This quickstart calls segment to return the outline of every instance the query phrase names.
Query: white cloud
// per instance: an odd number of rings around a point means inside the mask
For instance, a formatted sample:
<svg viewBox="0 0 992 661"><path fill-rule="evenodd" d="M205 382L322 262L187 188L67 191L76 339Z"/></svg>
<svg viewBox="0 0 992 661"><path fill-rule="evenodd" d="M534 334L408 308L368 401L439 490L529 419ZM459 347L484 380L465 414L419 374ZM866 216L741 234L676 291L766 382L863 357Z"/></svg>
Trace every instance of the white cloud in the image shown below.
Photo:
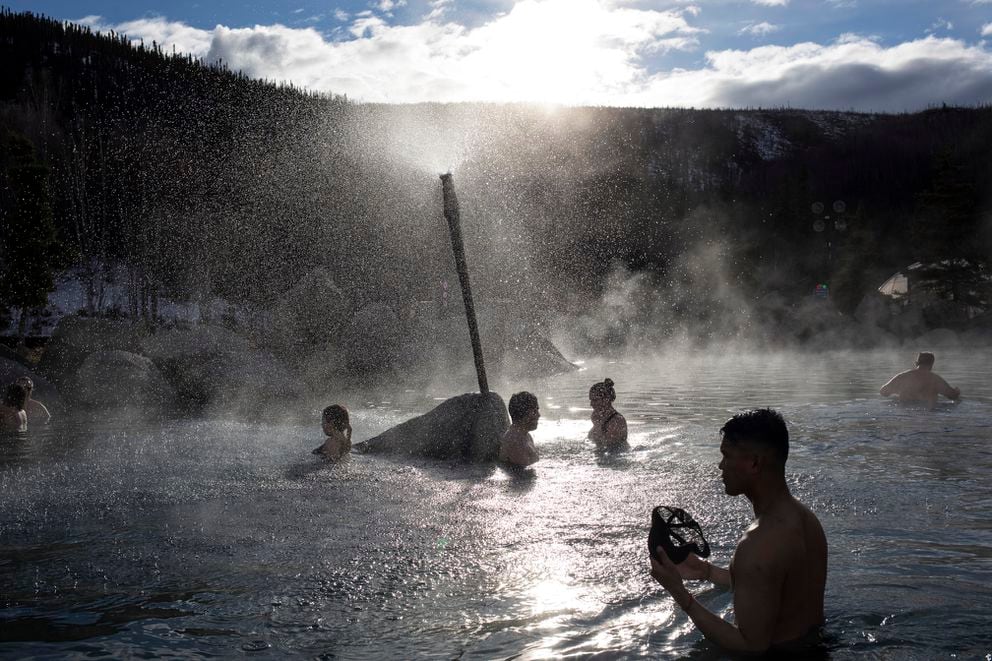
<svg viewBox="0 0 992 661"><path fill-rule="evenodd" d="M379 0L374 4L380 11L387 12L391 12L393 9L404 6L407 4L406 0Z"/></svg>
<svg viewBox="0 0 992 661"><path fill-rule="evenodd" d="M349 21L350 16L348 13L340 9L336 9L334 12L334 15L337 20L341 22Z"/></svg>
<svg viewBox="0 0 992 661"><path fill-rule="evenodd" d="M945 30L949 31L954 29L952 28L954 27L952 22L941 17L939 17L926 31L929 35L939 30Z"/></svg>
<svg viewBox="0 0 992 661"><path fill-rule="evenodd" d="M510 11L475 29L433 18L416 25L390 25L373 15L360 16L350 24L351 36L332 42L313 29L294 29L279 25L201 30L156 18L128 23L128 34L158 41L212 61L219 59L251 76L288 81L312 89L344 94L359 100L382 102L452 101L523 101L602 105L725 107L760 106L894 111L915 110L937 103L964 104L987 103L992 97L992 54L983 42L973 46L958 40L931 36L885 48L874 37L846 34L829 44L810 43L707 52L704 65L692 70L657 71L649 69L647 55L674 49L695 49L702 31L689 24L685 12L627 9L606 0L520 0ZM89 17L91 25L100 25L98 17Z"/></svg>
<svg viewBox="0 0 992 661"><path fill-rule="evenodd" d="M827 45L803 43L787 47L764 46L747 51L721 51L707 53L707 67L698 70L656 74L634 97L642 105L660 105L666 100L673 105L723 107L794 107L896 112L918 110L935 103L972 104L987 102L992 96L992 54L982 46L970 46L958 40L930 37L885 48L872 39L853 40L849 34L847 40Z"/></svg>
<svg viewBox="0 0 992 661"><path fill-rule="evenodd" d="M767 22L762 22L758 23L750 23L744 26L737 34L747 34L758 37L766 36L781 29L781 26L772 24Z"/></svg>
<svg viewBox="0 0 992 661"><path fill-rule="evenodd" d="M430 0L429 4L431 10L424 19L430 21L438 19L449 10L452 4L453 0Z"/></svg>
<svg viewBox="0 0 992 661"><path fill-rule="evenodd" d="M783 7L789 5L789 0L751 0L756 4L766 6L779 6Z"/></svg>
<svg viewBox="0 0 992 661"><path fill-rule="evenodd" d="M174 47L176 51L202 57L207 56L212 40L212 32L191 27L181 22L172 22L162 17L156 17L133 20L114 25L106 24L100 16L88 16L75 22L88 26L97 31L106 32L111 30L128 36L133 42L142 41L149 47L153 41L170 53Z"/></svg>
<svg viewBox="0 0 992 661"><path fill-rule="evenodd" d="M981 36L992 36L992 23L988 23L983 25L981 29Z"/></svg>

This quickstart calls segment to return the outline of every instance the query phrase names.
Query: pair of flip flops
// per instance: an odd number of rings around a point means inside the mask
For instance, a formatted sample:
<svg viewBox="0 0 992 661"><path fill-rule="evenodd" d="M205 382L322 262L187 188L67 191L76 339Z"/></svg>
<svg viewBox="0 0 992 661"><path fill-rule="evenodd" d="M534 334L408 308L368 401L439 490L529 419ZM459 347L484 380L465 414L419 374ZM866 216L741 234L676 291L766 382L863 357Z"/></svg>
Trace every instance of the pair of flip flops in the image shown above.
<svg viewBox="0 0 992 661"><path fill-rule="evenodd" d="M692 553L704 558L710 556L710 549L700 526L684 509L676 507L658 506L651 513L651 527L648 538L648 544L650 555L660 562L661 558L657 555L657 550L660 546L672 562L679 565Z"/></svg>

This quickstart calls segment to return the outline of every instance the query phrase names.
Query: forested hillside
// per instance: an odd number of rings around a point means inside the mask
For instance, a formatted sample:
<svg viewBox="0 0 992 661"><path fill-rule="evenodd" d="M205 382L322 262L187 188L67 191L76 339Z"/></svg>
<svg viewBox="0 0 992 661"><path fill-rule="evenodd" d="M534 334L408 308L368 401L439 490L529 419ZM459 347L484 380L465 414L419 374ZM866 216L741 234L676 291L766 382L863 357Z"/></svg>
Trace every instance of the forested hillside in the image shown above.
<svg viewBox="0 0 992 661"><path fill-rule="evenodd" d="M470 258L481 296L522 301L545 307L595 305L618 271L648 276L669 315L721 315L726 290L755 299L773 290L790 301L811 295L816 284L828 282L837 308L848 312L888 275L914 261L951 256L987 259L992 248L992 108L938 108L912 115L875 115L774 109L700 110L684 109L549 108L481 104L389 106L364 104L264 81L163 51L155 44L131 44L124 35L97 35L82 27L4 10L0 17L0 219L1 299L10 306L31 308L39 301L24 297L25 280L47 287L45 272L80 264L94 299L115 266L127 267L131 304L127 314L153 318L159 298L200 301L216 296L256 306L268 306L314 268L328 267L352 306L431 299L453 268L440 210L438 174L451 169L458 187Z"/></svg>

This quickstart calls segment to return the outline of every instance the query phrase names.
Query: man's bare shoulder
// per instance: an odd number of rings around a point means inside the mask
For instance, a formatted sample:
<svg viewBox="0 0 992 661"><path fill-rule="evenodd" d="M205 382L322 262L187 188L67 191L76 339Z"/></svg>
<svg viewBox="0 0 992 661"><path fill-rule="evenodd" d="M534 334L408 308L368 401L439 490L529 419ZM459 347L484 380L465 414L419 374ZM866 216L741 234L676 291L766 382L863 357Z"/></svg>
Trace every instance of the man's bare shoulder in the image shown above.
<svg viewBox="0 0 992 661"><path fill-rule="evenodd" d="M768 547L780 547L784 539L792 536L803 535L809 526L814 525L822 530L818 520L810 509L794 498L790 496L777 505L773 510L762 515L752 526L742 540L742 544L746 541L750 542L753 547L767 552Z"/></svg>

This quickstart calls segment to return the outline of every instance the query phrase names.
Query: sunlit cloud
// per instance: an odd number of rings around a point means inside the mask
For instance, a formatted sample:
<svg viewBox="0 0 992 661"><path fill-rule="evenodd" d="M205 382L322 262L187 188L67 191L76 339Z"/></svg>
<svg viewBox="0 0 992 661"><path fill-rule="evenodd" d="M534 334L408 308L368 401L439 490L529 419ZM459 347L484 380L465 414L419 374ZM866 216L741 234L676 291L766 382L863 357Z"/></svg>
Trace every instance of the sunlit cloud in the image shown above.
<svg viewBox="0 0 992 661"><path fill-rule="evenodd" d="M752 0L753 3L764 6L779 6L783 7L789 5L789 0Z"/></svg>
<svg viewBox="0 0 992 661"><path fill-rule="evenodd" d="M178 52L192 54L200 58L208 54L213 38L212 32L191 27L181 22L169 21L163 17L144 18L112 25L106 24L101 16L88 16L73 22L89 26L94 30L105 32L112 30L130 37L133 42L141 41L150 46L153 41L169 52L174 48Z"/></svg>
<svg viewBox="0 0 992 661"><path fill-rule="evenodd" d="M337 20L341 22L345 22L350 19L350 15L346 12L340 9L336 9L334 12L334 16Z"/></svg>
<svg viewBox="0 0 992 661"><path fill-rule="evenodd" d="M790 46L762 46L749 51L729 50L706 53L707 66L703 69L658 74L635 96L639 105L664 105L726 107L788 107L897 112L918 110L940 102L970 105L988 102L992 97L992 55L983 45L970 46L958 40L930 37L885 48L874 40L847 35L846 41L825 45L805 43Z"/></svg>
<svg viewBox="0 0 992 661"><path fill-rule="evenodd" d="M759 23L749 23L739 31L739 34L746 34L758 37L764 36L780 30L781 26L776 25L766 22L761 22Z"/></svg>
<svg viewBox="0 0 992 661"><path fill-rule="evenodd" d="M380 11L389 12L396 8L404 6L407 4L406 0L379 0L374 4Z"/></svg>
<svg viewBox="0 0 992 661"><path fill-rule="evenodd" d="M992 23L988 23L983 25L981 29L981 34L984 38L984 36L992 36Z"/></svg>
<svg viewBox="0 0 992 661"><path fill-rule="evenodd" d="M952 22L941 17L940 17L925 31L929 34L934 33L939 30L946 30L948 31L953 30L953 23Z"/></svg>
<svg viewBox="0 0 992 661"><path fill-rule="evenodd" d="M970 45L960 40L932 36L887 47L876 37L845 33L829 44L808 43L706 52L702 65L692 69L657 69L655 54L698 49L702 30L691 25L692 14L682 10L643 10L597 0L523 0L505 14L473 29L438 17L412 25L393 25L367 11L352 18L336 42L315 30L276 25L202 30L157 18L104 27L98 17L87 17L88 25L129 34L212 61L222 60L231 68L253 76L374 102L526 101L586 105L716 107L793 107L896 112L917 110L935 104L980 104L992 100L992 56L985 42ZM747 25L747 34L769 34L776 26L765 23ZM433 9L443 9L448 2L435 0Z"/></svg>

